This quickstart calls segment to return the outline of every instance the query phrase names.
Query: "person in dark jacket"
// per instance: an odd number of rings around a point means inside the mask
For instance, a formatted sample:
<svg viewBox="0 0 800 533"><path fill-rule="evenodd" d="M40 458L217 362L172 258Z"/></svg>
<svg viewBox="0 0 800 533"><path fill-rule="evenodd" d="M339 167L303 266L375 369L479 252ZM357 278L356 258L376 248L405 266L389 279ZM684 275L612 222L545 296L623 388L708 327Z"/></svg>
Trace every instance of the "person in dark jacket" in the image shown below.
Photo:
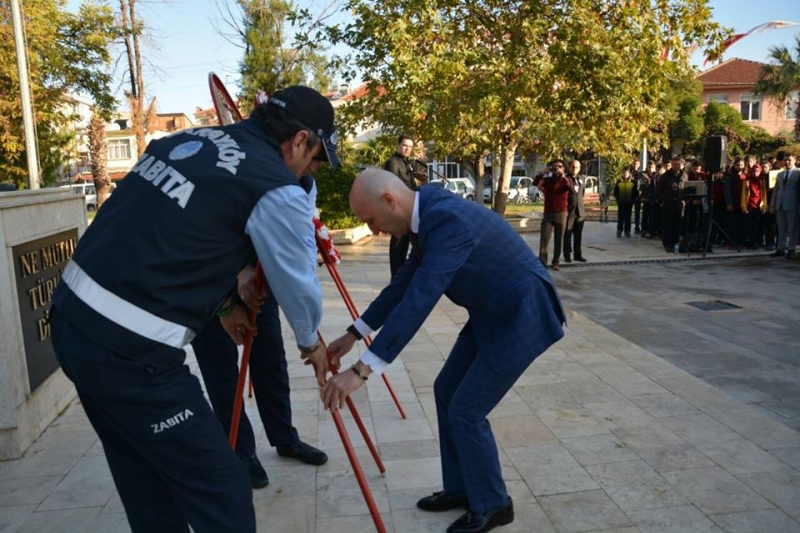
<svg viewBox="0 0 800 533"><path fill-rule="evenodd" d="M326 351L316 336L322 313L322 291L316 272L312 200L299 183L299 177L316 170L321 159L336 166L334 112L329 101L312 88L293 86L277 92L257 107L249 119L230 125L189 129L152 142L83 235L54 292L50 317L53 347L65 374L73 381L86 414L99 437L133 533L185 533L255 533L255 516L248 476L204 396L199 382L186 365L184 348L215 315L236 344L243 344L247 330L256 328L234 298L237 273L257 258L295 336L302 359L314 364L319 384L327 371Z"/></svg>
<svg viewBox="0 0 800 533"><path fill-rule="evenodd" d="M414 180L414 172L411 163L410 156L414 146L413 140L408 135L399 135L396 151L385 163L384 169L399 177L402 182L411 190L417 190L417 186ZM393 278L407 259L409 247L409 241L407 236L399 237L391 236L390 241L389 253L390 259L390 273Z"/></svg>
<svg viewBox="0 0 800 533"><path fill-rule="evenodd" d="M680 230L683 211L683 191L685 183L688 179L683 167L683 159L679 156L674 156L670 163L670 169L659 178L656 189L656 197L661 207L663 236L662 242L666 251L672 253L680 240Z"/></svg>
<svg viewBox="0 0 800 533"><path fill-rule="evenodd" d="M631 216L633 207L638 195L637 183L632 178L629 167L624 167L621 174L621 178L615 185L613 193L618 205L618 216L616 237L622 237L623 230L627 238L631 238Z"/></svg>
<svg viewBox="0 0 800 533"><path fill-rule="evenodd" d="M586 178L580 174L581 164L577 159L570 162L568 178L571 183L571 189L568 198L568 215L567 224L564 237L564 259L567 263L571 262L571 256L574 250L574 260L581 262L587 262L582 253L582 235L586 213L586 209L584 203L584 198L586 186Z"/></svg>

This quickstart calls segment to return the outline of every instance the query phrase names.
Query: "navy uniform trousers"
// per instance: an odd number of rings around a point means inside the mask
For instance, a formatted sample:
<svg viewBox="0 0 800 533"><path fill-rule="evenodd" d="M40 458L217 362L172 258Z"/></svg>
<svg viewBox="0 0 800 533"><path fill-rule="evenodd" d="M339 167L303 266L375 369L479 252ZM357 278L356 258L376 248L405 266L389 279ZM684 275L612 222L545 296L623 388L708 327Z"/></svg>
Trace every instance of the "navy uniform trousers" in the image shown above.
<svg viewBox="0 0 800 533"><path fill-rule="evenodd" d="M278 303L271 294L266 300L256 320L258 331L254 338L249 366L260 417L270 444L274 447L293 444L299 441L298 433L292 424L289 377L281 330ZM239 369L239 354L237 346L223 329L218 318L209 322L192 344L211 404L226 434L229 433ZM256 445L252 426L242 407L236 451L240 458L248 458L256 453Z"/></svg>
<svg viewBox="0 0 800 533"><path fill-rule="evenodd" d="M133 533L188 533L190 524L195 533L230 532L255 533L255 517L248 475L242 463L229 447L226 437L203 395L199 381L182 362L166 368L158 368L126 358L98 344L64 319L56 307L51 310L52 341L61 367L75 385L84 410L103 445L105 455Z"/></svg>

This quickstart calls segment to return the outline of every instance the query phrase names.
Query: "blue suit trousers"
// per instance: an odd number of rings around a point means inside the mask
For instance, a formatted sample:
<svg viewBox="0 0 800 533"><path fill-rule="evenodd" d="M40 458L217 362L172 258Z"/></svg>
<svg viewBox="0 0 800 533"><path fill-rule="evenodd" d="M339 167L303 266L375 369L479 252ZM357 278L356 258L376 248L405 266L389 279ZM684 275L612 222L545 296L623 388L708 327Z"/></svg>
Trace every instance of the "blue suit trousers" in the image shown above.
<svg viewBox="0 0 800 533"><path fill-rule="evenodd" d="M490 368L483 358L478 357L478 348L472 329L471 322L467 321L434 384L435 403L437 411L444 491L467 495L471 511L479 512L494 511L506 506L509 498L502 476L497 446L487 416L502 399L525 369L507 375L498 373Z"/></svg>

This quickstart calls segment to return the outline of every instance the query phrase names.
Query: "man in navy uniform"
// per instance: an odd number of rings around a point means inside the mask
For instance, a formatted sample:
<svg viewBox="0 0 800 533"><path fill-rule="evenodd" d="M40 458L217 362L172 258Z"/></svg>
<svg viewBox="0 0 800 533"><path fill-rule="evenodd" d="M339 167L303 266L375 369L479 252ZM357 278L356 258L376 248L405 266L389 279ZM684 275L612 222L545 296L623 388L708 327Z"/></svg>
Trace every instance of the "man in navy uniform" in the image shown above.
<svg viewBox="0 0 800 533"><path fill-rule="evenodd" d="M340 407L347 396L362 385L370 373L382 373L414 335L443 294L468 311L469 317L434 383L444 490L418 500L419 509L435 512L464 507L469 510L448 528L448 533L481 533L514 520L513 504L503 481L496 444L487 417L534 359L563 336L565 316L556 290L544 266L520 237L498 214L441 189L425 187L413 192L388 172L373 169L362 172L351 187L350 204L353 211L376 234L385 231L397 236L409 235L413 250L404 266L347 332L328 346L335 362L352 349L355 341L380 329L373 343L349 371L339 372L322 389L322 400L327 409ZM535 335L518 335L534 327Z"/></svg>
<svg viewBox="0 0 800 533"><path fill-rule="evenodd" d="M244 309L233 301L236 275L246 266L259 259L271 289L293 329L302 359L314 364L320 384L327 370L326 353L316 338L322 312L322 291L316 276L316 250L312 220L313 202L297 178L317 169L320 159L336 165L333 108L321 94L307 87L295 86L279 91L255 109L250 118L234 125L189 129L152 142L83 235L54 295L51 317L54 350L66 374L74 382L85 411L100 439L133 532L218 532L255 532L252 492L244 466L227 444L227 438L203 395L199 382L188 370L183 348L215 314L223 317L228 332L237 344L243 343L249 323Z"/></svg>

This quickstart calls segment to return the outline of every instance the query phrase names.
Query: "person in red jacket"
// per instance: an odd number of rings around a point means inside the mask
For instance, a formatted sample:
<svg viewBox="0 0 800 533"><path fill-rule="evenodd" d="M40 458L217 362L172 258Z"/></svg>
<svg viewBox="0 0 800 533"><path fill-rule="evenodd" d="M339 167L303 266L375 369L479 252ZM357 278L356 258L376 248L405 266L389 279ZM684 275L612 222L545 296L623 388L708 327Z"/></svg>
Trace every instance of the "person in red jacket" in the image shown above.
<svg viewBox="0 0 800 533"><path fill-rule="evenodd" d="M548 250L551 238L555 232L553 257L551 268L556 271L560 270L560 259L568 215L568 199L571 183L565 174L564 161L559 159L551 164L550 172L537 176L534 180L534 184L544 191L544 212L541 225L539 259L545 267L548 262Z"/></svg>

